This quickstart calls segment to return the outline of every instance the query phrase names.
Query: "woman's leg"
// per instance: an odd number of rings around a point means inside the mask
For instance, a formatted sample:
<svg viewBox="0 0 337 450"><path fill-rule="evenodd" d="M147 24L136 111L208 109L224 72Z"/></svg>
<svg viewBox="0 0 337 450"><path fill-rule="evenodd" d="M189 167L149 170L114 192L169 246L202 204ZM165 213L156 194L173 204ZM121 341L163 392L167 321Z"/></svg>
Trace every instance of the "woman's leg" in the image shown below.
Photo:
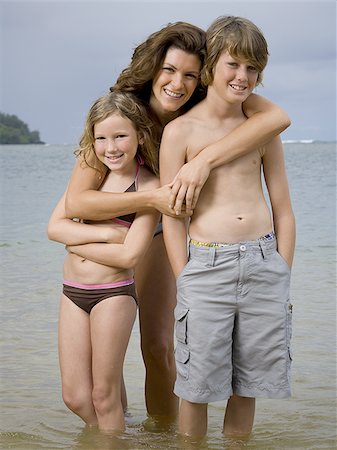
<svg viewBox="0 0 337 450"><path fill-rule="evenodd" d="M173 393L175 378L174 343L173 339L174 325L174 309L176 302L176 290L175 279L168 260L162 234L154 238L149 250L136 270L136 282L139 298L139 312L142 353L146 369L145 392L147 412L150 416L174 418L178 411L178 399Z"/></svg>
<svg viewBox="0 0 337 450"><path fill-rule="evenodd" d="M59 349L59 357L62 385L62 394L65 404L88 425L97 425L97 419L92 399L91 347L89 315L77 306L70 300L62 294L60 307L58 343Z"/></svg>
<svg viewBox="0 0 337 450"><path fill-rule="evenodd" d="M108 431L121 431L125 429L124 413L121 398L122 375L124 358L132 329L135 320L137 309L134 299L128 296L117 296L102 301L93 308L90 315L92 351L93 395L93 400L100 430Z"/></svg>

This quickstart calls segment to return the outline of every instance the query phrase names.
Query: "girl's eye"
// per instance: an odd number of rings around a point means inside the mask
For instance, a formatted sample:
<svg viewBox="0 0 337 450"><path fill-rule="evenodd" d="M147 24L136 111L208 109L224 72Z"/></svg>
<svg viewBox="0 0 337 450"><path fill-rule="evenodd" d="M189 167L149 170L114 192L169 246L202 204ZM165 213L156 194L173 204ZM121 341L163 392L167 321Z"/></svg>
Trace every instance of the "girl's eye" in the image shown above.
<svg viewBox="0 0 337 450"><path fill-rule="evenodd" d="M96 140L104 140L105 138L101 136L99 136L94 139Z"/></svg>
<svg viewBox="0 0 337 450"><path fill-rule="evenodd" d="M124 134L120 134L115 137L117 138L123 138L127 136Z"/></svg>

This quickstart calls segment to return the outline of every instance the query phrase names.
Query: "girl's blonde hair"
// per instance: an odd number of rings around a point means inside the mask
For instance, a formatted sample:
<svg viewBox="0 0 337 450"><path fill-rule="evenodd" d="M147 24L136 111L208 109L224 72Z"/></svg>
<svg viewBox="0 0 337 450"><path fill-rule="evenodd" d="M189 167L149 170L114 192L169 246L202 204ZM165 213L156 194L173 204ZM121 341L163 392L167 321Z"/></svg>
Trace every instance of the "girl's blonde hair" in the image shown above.
<svg viewBox="0 0 337 450"><path fill-rule="evenodd" d="M253 23L249 20L241 17L229 16L220 16L211 24L206 33L206 60L201 75L201 80L204 86L208 86L213 80L215 67L220 56L223 51L227 51L232 56L247 62L257 69L258 73L257 86L262 80L262 73L268 61L268 48L267 43L260 29Z"/></svg>
<svg viewBox="0 0 337 450"><path fill-rule="evenodd" d="M145 106L131 93L117 91L115 92L110 92L104 96L96 100L90 109L86 119L85 128L80 140L79 147L75 152L76 156L81 156L86 164L100 172L104 171L103 165L96 156L94 145L95 140L94 133L94 128L95 124L104 120L112 114L117 114L131 121L135 129L143 139L143 143L138 146L137 154L144 160L144 163L157 177L159 172L158 153L157 149L159 145L155 138L156 134L154 128L153 122L148 116Z"/></svg>

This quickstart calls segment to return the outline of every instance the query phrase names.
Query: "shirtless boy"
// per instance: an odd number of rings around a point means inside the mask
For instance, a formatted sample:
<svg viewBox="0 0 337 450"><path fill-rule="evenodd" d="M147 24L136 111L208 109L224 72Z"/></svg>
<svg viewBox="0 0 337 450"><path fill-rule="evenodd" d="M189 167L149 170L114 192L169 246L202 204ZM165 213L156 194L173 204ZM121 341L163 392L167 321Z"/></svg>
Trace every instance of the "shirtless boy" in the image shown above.
<svg viewBox="0 0 337 450"><path fill-rule="evenodd" d="M179 430L181 434L200 438L207 433L207 403L228 399L223 430L228 437L249 436L252 429L255 410L255 397L285 398L290 396L290 346L292 309L289 299L290 275L295 243L295 223L289 192L281 141L278 136L263 147L213 170L201 193L191 221L163 216L164 237L173 271L177 279L176 334L176 355L177 375L174 391L180 399ZM218 140L245 121L242 104L261 80L268 57L267 44L260 30L251 22L243 18L223 16L218 18L207 31L207 58L202 77L203 83L208 86L206 98L187 113L168 124L164 131L160 153L160 171L163 184L171 181L184 163L191 160L206 146ZM265 181L271 205L270 210L262 189L261 170Z"/></svg>

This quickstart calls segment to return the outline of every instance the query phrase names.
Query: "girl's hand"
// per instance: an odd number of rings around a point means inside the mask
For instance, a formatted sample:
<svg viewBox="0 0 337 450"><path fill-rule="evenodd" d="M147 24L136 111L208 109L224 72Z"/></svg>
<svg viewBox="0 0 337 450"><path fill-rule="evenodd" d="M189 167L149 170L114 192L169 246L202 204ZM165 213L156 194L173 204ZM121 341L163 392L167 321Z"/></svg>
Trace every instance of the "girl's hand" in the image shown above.
<svg viewBox="0 0 337 450"><path fill-rule="evenodd" d="M210 173L210 168L206 161L204 161L200 158L196 157L184 165L183 165L175 177L172 183L171 194L169 200L169 204L175 211L176 215L180 215L184 202L187 215L191 215L199 197L201 190L208 178Z"/></svg>

